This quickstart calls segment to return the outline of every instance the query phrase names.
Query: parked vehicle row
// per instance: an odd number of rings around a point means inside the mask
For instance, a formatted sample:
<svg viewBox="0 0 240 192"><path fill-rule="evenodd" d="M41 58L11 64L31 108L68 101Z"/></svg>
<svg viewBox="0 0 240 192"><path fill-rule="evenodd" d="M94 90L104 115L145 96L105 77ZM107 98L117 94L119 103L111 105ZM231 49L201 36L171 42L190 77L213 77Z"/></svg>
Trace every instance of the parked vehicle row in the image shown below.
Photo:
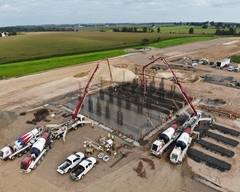
<svg viewBox="0 0 240 192"><path fill-rule="evenodd" d="M70 172L70 178L75 181L77 181L84 178L85 175L94 167L95 167L97 162L95 158L93 157L85 157L85 155L81 152L76 152L68 157L65 161L58 166L57 171L57 172L61 174L65 174Z"/></svg>

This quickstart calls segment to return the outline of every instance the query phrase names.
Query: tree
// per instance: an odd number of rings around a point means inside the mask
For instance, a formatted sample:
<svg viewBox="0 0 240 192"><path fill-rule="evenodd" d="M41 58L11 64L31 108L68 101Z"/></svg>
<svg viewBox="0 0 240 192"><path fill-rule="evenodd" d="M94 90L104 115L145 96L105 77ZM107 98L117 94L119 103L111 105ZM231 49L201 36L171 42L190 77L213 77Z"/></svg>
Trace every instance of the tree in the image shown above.
<svg viewBox="0 0 240 192"><path fill-rule="evenodd" d="M217 35L221 35L222 33L220 29L221 28L217 28L216 32L214 33Z"/></svg>
<svg viewBox="0 0 240 192"><path fill-rule="evenodd" d="M218 22L215 26L217 27L215 28L219 28L223 26L223 23L222 22Z"/></svg>
<svg viewBox="0 0 240 192"><path fill-rule="evenodd" d="M236 33L236 29L235 29L232 27L230 27L229 30L229 34L231 35L235 35Z"/></svg>
<svg viewBox="0 0 240 192"><path fill-rule="evenodd" d="M128 28L127 27L123 27L122 30L122 32L127 32L128 30Z"/></svg>
<svg viewBox="0 0 240 192"><path fill-rule="evenodd" d="M147 32L147 27L143 27L143 32Z"/></svg>
<svg viewBox="0 0 240 192"><path fill-rule="evenodd" d="M145 45L149 43L149 39L145 38L143 39L142 40L142 44Z"/></svg>
<svg viewBox="0 0 240 192"><path fill-rule="evenodd" d="M194 29L192 28L189 29L189 34L194 34Z"/></svg>
<svg viewBox="0 0 240 192"><path fill-rule="evenodd" d="M129 29L128 27L128 32L133 32L133 28L131 26Z"/></svg>
<svg viewBox="0 0 240 192"><path fill-rule="evenodd" d="M118 32L121 31L117 28L113 28L113 32Z"/></svg>
<svg viewBox="0 0 240 192"><path fill-rule="evenodd" d="M160 27L158 27L157 32L158 33L160 33Z"/></svg>

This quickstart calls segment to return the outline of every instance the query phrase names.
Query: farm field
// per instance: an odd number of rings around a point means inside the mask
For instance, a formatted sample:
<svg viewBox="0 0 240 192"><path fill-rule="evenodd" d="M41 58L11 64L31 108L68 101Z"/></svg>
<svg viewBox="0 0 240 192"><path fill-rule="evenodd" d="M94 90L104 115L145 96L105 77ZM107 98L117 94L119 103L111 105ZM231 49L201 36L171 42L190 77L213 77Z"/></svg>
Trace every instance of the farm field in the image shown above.
<svg viewBox="0 0 240 192"><path fill-rule="evenodd" d="M142 45L142 40L146 37L149 41L149 43L155 43L159 38L161 42L162 41L168 39L173 39L181 37L193 37L198 35L182 34L156 33L137 33L107 32L34 32L30 33L25 33L21 35L5 37L6 38L0 38L0 64L10 63L23 61L30 60L34 60L59 56L73 55L93 52L110 50L122 48L127 48Z"/></svg>
<svg viewBox="0 0 240 192"><path fill-rule="evenodd" d="M35 33L26 33L22 35L12 36L5 38L0 38L0 79L20 76L24 75L56 68L78 64L109 58L126 54L123 48L134 48L138 49L143 47L150 46L161 48L192 42L214 39L216 36L199 36L187 34L137 33L125 33L91 32L37 32ZM142 43L142 38L149 38L150 44L143 46ZM157 38L161 40L156 43Z"/></svg>
<svg viewBox="0 0 240 192"><path fill-rule="evenodd" d="M140 30L144 27L146 27L149 29L151 28L156 33L157 33L157 29L160 28L160 34L166 34L164 33L170 34L168 33L179 34L189 34L189 29L192 28L194 29L194 34L197 35L214 35L216 31L216 28L213 26L211 26L207 28L203 28L200 26L179 25L169 25L165 24L167 25L155 25L155 27L153 28L150 27L153 25L136 25L132 26L127 25L117 26L107 26L89 27L81 27L77 29L80 31L86 31L90 32L95 31L99 31L112 32L113 30L113 28L117 28L121 30L124 27L130 28L131 27L133 28L136 27ZM237 28L236 31L237 34L239 34L240 30L240 28ZM229 30L227 27L225 30Z"/></svg>

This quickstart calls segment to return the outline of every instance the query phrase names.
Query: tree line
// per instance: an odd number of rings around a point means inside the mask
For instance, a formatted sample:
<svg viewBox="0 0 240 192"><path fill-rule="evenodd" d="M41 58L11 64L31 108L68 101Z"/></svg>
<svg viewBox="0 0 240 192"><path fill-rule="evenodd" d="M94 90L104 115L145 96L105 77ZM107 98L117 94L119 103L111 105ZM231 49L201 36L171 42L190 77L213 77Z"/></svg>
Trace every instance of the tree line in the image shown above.
<svg viewBox="0 0 240 192"><path fill-rule="evenodd" d="M145 32L143 33L150 32L154 32L154 31L153 27L155 26L153 26L149 28L145 27L141 28L135 27L128 27L130 28L126 27L118 28L113 28L113 32ZM160 33L160 27L157 28L157 33Z"/></svg>
<svg viewBox="0 0 240 192"><path fill-rule="evenodd" d="M67 28L66 27L46 26L16 26L12 27L0 27L0 38L2 35L2 33L8 33L8 36L17 35L17 33L24 32L36 32L53 31L71 31L75 30L71 27Z"/></svg>

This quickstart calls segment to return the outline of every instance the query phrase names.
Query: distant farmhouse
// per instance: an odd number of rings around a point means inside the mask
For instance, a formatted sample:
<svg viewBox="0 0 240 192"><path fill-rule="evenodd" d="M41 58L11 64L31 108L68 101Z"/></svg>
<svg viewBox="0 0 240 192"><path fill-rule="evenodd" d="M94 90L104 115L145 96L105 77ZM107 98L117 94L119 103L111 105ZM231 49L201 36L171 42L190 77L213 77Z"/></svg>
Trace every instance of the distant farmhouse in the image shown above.
<svg viewBox="0 0 240 192"><path fill-rule="evenodd" d="M10 34L7 32L2 32L1 35L3 37L8 36Z"/></svg>

